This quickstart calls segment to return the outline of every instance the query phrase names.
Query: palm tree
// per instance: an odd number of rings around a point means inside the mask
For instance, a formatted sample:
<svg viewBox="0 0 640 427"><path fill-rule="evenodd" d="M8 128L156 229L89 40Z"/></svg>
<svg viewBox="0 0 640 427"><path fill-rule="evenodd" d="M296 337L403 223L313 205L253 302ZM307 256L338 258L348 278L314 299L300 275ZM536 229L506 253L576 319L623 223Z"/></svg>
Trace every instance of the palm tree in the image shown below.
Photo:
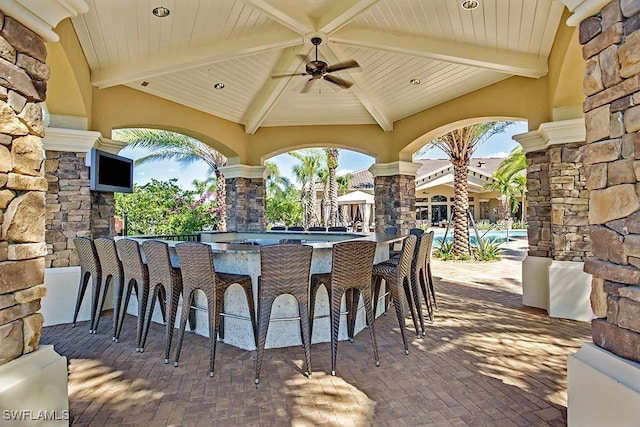
<svg viewBox="0 0 640 427"><path fill-rule="evenodd" d="M164 130L132 128L133 129L122 129L114 131L114 137L120 140L128 142L131 147L155 150L153 152L136 160L135 164L137 165L153 161L166 160L176 160L183 168L198 161L203 161L209 166L208 175L214 175L216 180L216 203L220 218L217 224L217 230L226 230L225 179L219 168L227 163L226 157L213 148L197 140L187 136Z"/></svg>
<svg viewBox="0 0 640 427"><path fill-rule="evenodd" d="M349 190L350 183L352 179L352 174L348 173L347 174L336 177L337 184L338 188L338 195L342 195L346 194Z"/></svg>
<svg viewBox="0 0 640 427"><path fill-rule="evenodd" d="M454 168L454 253L458 256L470 254L468 212L469 208L468 199L468 168L470 159L477 148L492 135L503 132L513 122L486 122L463 127L449 132L429 142L417 155L433 147L437 147L447 154Z"/></svg>
<svg viewBox="0 0 640 427"><path fill-rule="evenodd" d="M338 217L338 187L336 174L336 170L338 165L339 149L335 148L325 148L327 169L328 169L329 201L329 216L327 226L336 226Z"/></svg>
<svg viewBox="0 0 640 427"><path fill-rule="evenodd" d="M303 227L306 229L311 225L316 208L316 181L321 164L321 158L318 152L313 150L305 150L300 152L289 152L289 154L300 161L301 163L293 166L292 171L297 181L302 185L301 196L301 200L303 207Z"/></svg>
<svg viewBox="0 0 640 427"><path fill-rule="evenodd" d="M325 168L318 169L317 182L323 185L323 190L321 204L320 209L321 223L323 226L327 226L328 218L329 215L326 211L329 204L329 171Z"/></svg>
<svg viewBox="0 0 640 427"><path fill-rule="evenodd" d="M511 151L510 157L505 158L494 173L494 182L486 184L484 188L493 190L499 192L505 197L507 201L505 209L509 209L512 213L516 213L519 207L519 204L517 196L520 195L523 209L522 212L522 219L524 219L524 208L526 184L526 175L523 173L526 168L526 158L521 146Z"/></svg>

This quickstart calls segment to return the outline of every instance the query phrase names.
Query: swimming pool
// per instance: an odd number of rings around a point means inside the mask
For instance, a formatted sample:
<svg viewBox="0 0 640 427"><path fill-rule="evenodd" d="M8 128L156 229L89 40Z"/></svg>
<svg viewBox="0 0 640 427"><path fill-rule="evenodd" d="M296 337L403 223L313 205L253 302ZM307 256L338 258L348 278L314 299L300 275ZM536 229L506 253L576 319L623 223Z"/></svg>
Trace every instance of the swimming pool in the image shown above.
<svg viewBox="0 0 640 427"><path fill-rule="evenodd" d="M481 239L487 239L499 243L503 243L507 241L507 230L478 230L478 233ZM518 229L516 230L509 230L508 234L509 238L509 242L519 238L527 237L527 229ZM434 240L435 245L440 245L444 237L445 231L435 231ZM470 234L471 244L476 244L476 236L474 231L470 228ZM451 242L453 239L453 229L450 229L446 237L446 242Z"/></svg>

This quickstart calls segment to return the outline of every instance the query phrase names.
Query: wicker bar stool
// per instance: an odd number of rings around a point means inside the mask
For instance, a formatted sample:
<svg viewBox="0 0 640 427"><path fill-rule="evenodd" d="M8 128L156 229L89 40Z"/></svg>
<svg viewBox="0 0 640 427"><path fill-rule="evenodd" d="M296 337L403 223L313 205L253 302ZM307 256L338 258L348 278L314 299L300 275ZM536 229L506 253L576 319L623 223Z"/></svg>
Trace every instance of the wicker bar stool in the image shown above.
<svg viewBox="0 0 640 427"><path fill-rule="evenodd" d="M192 242L176 243L176 250L180 264L183 288L183 301L177 347L175 355L174 366L178 366L179 359L190 308L197 289L203 291L207 300L209 327L210 370L208 375L213 378L216 347L216 339L219 329L221 308L226 289L233 284L239 284L245 289L254 335L256 334L256 321L251 278L247 275L231 274L216 272L214 268L211 246L203 243Z"/></svg>
<svg viewBox="0 0 640 427"><path fill-rule="evenodd" d="M416 330L416 334L420 336L413 301L408 301L411 297L410 282L410 267L413 256L417 238L413 235L408 235L403 242L400 260L396 266L386 262L379 263L373 266L374 306L374 311L376 306L376 302L380 292L381 280L384 279L386 284L389 289L399 324L405 350L405 354L409 353L405 330L405 319L404 310L405 304L408 304Z"/></svg>
<svg viewBox="0 0 640 427"><path fill-rule="evenodd" d="M278 296L284 294L290 294L295 297L298 303L299 310L302 340L305 354L307 373L311 376L311 368L310 355L311 343L308 318L309 290L310 271L313 248L307 245L293 244L278 244L260 247L261 273L258 286L258 304L259 308L258 327L258 340L255 379L255 384L259 384L259 378L261 371L267 334L273 303Z"/></svg>
<svg viewBox="0 0 640 427"><path fill-rule="evenodd" d="M74 243L78 256L81 270L80 275L80 279L77 297L74 311L72 324L75 326L82 301L84 297L89 280L92 279L91 313L90 316L90 326L89 333L94 335L95 331L94 327L102 279L102 272L100 262L92 239L81 237L75 237Z"/></svg>
<svg viewBox="0 0 640 427"><path fill-rule="evenodd" d="M321 274L312 274L311 279L311 308L315 301L314 288L316 292L320 284L324 283L328 290L330 301L331 331L331 351L332 375L335 375L342 294L352 295L346 299L348 312L347 316L348 336L353 343L355 324L360 294L363 295L365 311L369 328L376 366L380 366L376 340L371 297L371 279L377 243L369 241L345 241L333 245L332 254L332 268L331 273ZM310 308L310 322L313 322L313 309Z"/></svg>
<svg viewBox="0 0 640 427"><path fill-rule="evenodd" d="M136 351L140 353L141 349L142 334L147 302L150 289L148 266L143 262L139 244L136 240L130 239L121 239L116 241L116 249L123 266L124 276L124 282L126 286L125 299L120 312L119 324L116 338L118 341L132 290L135 289L138 302L138 309L136 341ZM165 312L165 303L163 298L159 295L163 319L166 323Z"/></svg>
<svg viewBox="0 0 640 427"><path fill-rule="evenodd" d="M100 306L100 312L101 314L108 290L109 286L112 282L114 287L113 320L113 335L112 340L117 342L118 329L118 321L122 303L122 297L124 289L124 273L122 263L118 257L114 240L110 238L96 238L94 242L102 270L102 285L103 291ZM97 317L94 330L97 330L98 322L101 317Z"/></svg>
<svg viewBox="0 0 640 427"><path fill-rule="evenodd" d="M142 337L140 345L140 352L143 352L152 316L156 298L161 292L165 297L165 315L166 323L164 364L168 363L176 316L179 299L183 287L181 273L180 269L172 266L170 256L168 243L155 240L149 240L142 243L142 250L146 258L149 271L149 276L150 290L147 301L145 320Z"/></svg>
<svg viewBox="0 0 640 427"><path fill-rule="evenodd" d="M411 282L411 291L415 307L422 331L422 336L426 335L420 297L420 290L422 289L430 321L433 322L433 311L426 287L428 283L426 271L426 261L428 252L433 241L433 232L427 233L412 234L417 236L417 242L411 264L411 270L410 274ZM401 258L397 257L383 262L385 264L397 266Z"/></svg>
<svg viewBox="0 0 640 427"><path fill-rule="evenodd" d="M433 247L434 237L434 232L432 231L426 234L431 234L430 240L425 256L425 264L421 283L423 294L426 301L429 294L433 303L432 309L430 314L433 315L433 310L437 310L437 304L435 291L434 287L434 283L431 270L431 255ZM427 306L430 306L429 301L427 301ZM424 284L428 284L426 288Z"/></svg>

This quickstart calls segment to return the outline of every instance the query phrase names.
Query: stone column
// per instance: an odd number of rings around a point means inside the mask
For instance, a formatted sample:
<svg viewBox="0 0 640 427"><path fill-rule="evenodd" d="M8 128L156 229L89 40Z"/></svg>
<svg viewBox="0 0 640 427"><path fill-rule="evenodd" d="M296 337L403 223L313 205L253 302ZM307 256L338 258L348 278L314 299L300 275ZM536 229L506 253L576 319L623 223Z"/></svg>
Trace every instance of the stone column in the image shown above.
<svg viewBox="0 0 640 427"><path fill-rule="evenodd" d="M43 173L43 161L42 138L45 134L40 102L44 101L49 70L46 64L46 48L42 39L14 19L0 13L0 73L3 77L0 82L0 202L2 225L0 244L0 366L38 348L44 318L39 312L45 289L37 286L44 284L45 226L45 193L47 186Z"/></svg>
<svg viewBox="0 0 640 427"><path fill-rule="evenodd" d="M488 221L490 217L489 204L489 200L487 199L480 199L479 202L479 206L480 210L479 217L480 220L486 220Z"/></svg>
<svg viewBox="0 0 640 427"><path fill-rule="evenodd" d="M527 160L527 175L528 207L527 212L529 247L528 255L523 264L523 304L547 309L549 316L588 321L593 318L589 300L591 277L583 272L584 261L590 253L590 243L587 216L589 196L586 188L582 158L582 148L585 138L585 127L583 118L542 124L538 130L513 137L523 146Z"/></svg>
<svg viewBox="0 0 640 427"><path fill-rule="evenodd" d="M89 152L93 147L116 154L127 144L104 138L97 132L82 130L47 127L44 142L44 147L46 151L45 176L48 182L48 191L46 197L46 239L48 250L46 261L46 268L59 268L79 265L73 242L74 237L88 237L92 238L111 237L115 235L114 217L115 213L114 196L113 192L96 192L90 190L90 166L88 162Z"/></svg>
<svg viewBox="0 0 640 427"><path fill-rule="evenodd" d="M636 106L640 101L640 5L636 2L615 0L606 6L601 13L583 21L580 27L580 39L586 64L584 91L588 95L584 103L587 133L587 142L584 153L587 186L591 191L588 216L593 244L593 255L585 264L585 271L593 274L595 288L606 293L606 314L604 307L597 307L599 318L593 321L593 339L595 344L625 358L640 362L640 257L640 106ZM605 295L598 297L596 292L594 301L604 306Z"/></svg>
<svg viewBox="0 0 640 427"><path fill-rule="evenodd" d="M593 255L587 258L583 269L593 275L592 302L597 319L592 322L593 343L585 343L579 351L568 358L568 426L597 425L637 426L640 403L640 118L640 30L640 3L636 0L613 0L579 4L572 18L580 23L579 38L586 65L582 91L587 95L583 105L586 124L586 142L582 154L586 186L589 191L588 217Z"/></svg>
<svg viewBox="0 0 640 427"><path fill-rule="evenodd" d="M251 166L236 164L219 168L225 177L227 226L227 231L266 231L266 226L265 214L266 210L266 195L265 176L266 170L264 166Z"/></svg>
<svg viewBox="0 0 640 427"><path fill-rule="evenodd" d="M397 227L400 233L408 233L409 229L416 226L415 201L415 174L422 165L410 162L399 161L391 163L377 163L368 168L374 178L375 216L376 231L381 232L385 227L392 226Z"/></svg>

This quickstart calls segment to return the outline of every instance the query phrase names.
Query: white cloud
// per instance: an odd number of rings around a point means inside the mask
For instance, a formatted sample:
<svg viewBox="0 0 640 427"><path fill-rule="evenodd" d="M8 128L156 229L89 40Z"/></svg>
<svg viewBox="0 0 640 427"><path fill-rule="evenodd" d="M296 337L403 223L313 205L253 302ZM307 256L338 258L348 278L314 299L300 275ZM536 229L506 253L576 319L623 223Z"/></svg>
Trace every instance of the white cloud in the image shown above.
<svg viewBox="0 0 640 427"><path fill-rule="evenodd" d="M336 171L336 176L342 176L353 172L353 170L349 169L341 169Z"/></svg>
<svg viewBox="0 0 640 427"><path fill-rule="evenodd" d="M484 157L503 158L509 157L510 153L502 151L501 152L493 153L482 156Z"/></svg>

